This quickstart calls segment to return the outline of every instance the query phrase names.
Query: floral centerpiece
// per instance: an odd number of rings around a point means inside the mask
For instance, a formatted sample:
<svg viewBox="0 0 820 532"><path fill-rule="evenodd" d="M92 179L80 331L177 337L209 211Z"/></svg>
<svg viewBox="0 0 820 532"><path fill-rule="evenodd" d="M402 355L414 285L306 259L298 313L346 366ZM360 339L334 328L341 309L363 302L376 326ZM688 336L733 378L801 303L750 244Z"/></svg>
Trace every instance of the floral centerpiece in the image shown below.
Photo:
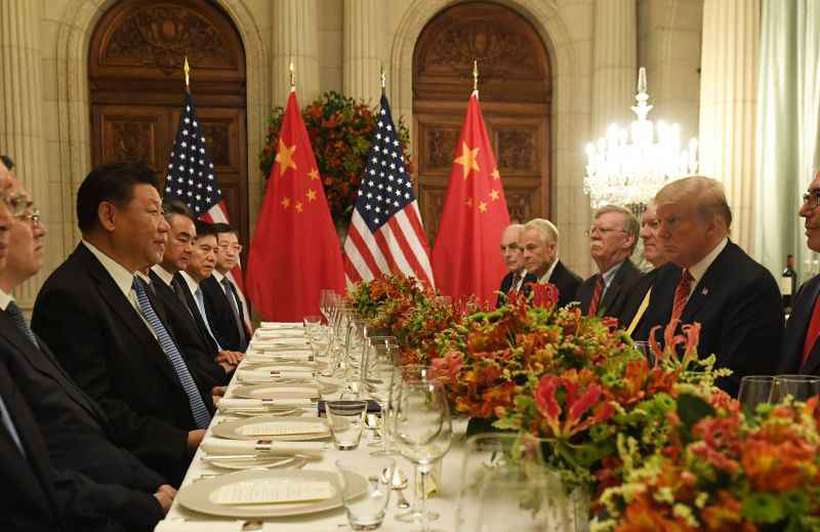
<svg viewBox="0 0 820 532"><path fill-rule="evenodd" d="M360 180L365 164L365 158L370 148L378 114L375 109L366 104L344 96L333 91L323 93L318 99L303 108L302 115L314 152L332 217L337 226L346 227L354 206ZM268 122L268 130L265 144L260 154L260 169L266 178L270 175L275 158L278 138L285 110L281 106L274 108ZM397 128L405 159L405 166L412 174L412 165L409 147L409 131L400 118Z"/></svg>
<svg viewBox="0 0 820 532"><path fill-rule="evenodd" d="M760 406L755 414L747 417L742 413L739 403L716 389L698 408L683 410L672 416L674 431L668 445L647 461L631 463L626 469L625 484L608 489L602 496L608 515L594 523L597 530L626 532L653 531L693 531L820 530L820 407L817 396L805 403L794 402Z"/></svg>

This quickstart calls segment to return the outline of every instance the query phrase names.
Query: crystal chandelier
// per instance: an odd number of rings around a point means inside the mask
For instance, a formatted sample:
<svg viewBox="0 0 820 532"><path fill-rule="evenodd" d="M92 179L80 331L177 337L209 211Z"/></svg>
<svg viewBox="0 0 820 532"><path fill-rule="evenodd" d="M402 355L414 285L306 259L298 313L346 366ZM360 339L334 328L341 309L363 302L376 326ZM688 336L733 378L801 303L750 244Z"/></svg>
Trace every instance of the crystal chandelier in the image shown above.
<svg viewBox="0 0 820 532"><path fill-rule="evenodd" d="M697 173L697 138L691 138L686 148L681 147L679 124L668 124L661 121L654 123L646 118L653 106L648 104L646 70L642 66L639 71L635 106L630 107L637 117L627 130L614 123L609 125L606 136L586 146L587 162L583 189L590 197L592 208L598 208L607 204L624 206L639 214L648 202L667 181Z"/></svg>

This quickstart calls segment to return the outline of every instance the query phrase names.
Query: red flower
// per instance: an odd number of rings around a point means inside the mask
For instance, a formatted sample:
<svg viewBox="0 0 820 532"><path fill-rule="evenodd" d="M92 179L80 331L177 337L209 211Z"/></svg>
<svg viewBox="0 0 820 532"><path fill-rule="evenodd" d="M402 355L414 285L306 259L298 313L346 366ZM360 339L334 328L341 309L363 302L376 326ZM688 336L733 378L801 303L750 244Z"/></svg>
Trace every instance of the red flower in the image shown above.
<svg viewBox="0 0 820 532"><path fill-rule="evenodd" d="M464 364L461 354L452 350L443 357L432 360L430 372L430 377L437 380L447 383L456 383L458 375Z"/></svg>
<svg viewBox="0 0 820 532"><path fill-rule="evenodd" d="M541 308L552 308L557 304L559 297L559 291L557 287L550 283L535 283L531 285L532 293L532 302L533 306Z"/></svg>
<svg viewBox="0 0 820 532"><path fill-rule="evenodd" d="M560 376L550 375L543 375L534 393L536 407L543 418L552 435L559 438L568 438L591 427L596 424L607 420L614 412L612 405L606 400L601 401L603 388L598 383L586 383L578 382L585 379L587 370L583 370L579 373L571 369ZM559 389L565 393L559 394ZM562 394L563 399L559 398Z"/></svg>

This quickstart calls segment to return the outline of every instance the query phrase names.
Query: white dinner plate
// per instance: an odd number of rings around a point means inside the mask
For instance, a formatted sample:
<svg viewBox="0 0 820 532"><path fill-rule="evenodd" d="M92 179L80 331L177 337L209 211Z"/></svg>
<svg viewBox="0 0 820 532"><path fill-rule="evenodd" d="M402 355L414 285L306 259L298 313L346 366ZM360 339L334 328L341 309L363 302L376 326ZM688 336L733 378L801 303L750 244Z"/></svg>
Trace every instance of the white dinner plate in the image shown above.
<svg viewBox="0 0 820 532"><path fill-rule="evenodd" d="M251 418L217 424L211 428L212 434L218 437L235 440L255 440L266 439L284 441L303 441L325 439L331 436L328 425L324 419L315 417L290 417L268 416L257 416ZM291 425L297 424L308 425L322 425L322 431L301 434L285 435L249 434L243 432L246 427L262 423L284 424Z"/></svg>
<svg viewBox="0 0 820 532"><path fill-rule="evenodd" d="M177 492L176 501L189 510L215 516L254 519L293 516L310 514L342 507L341 495L337 490L331 498L315 501L286 503L230 505L213 502L211 496L216 490L234 483L257 480L284 479L331 482L335 489L336 472L308 470L247 470L223 475L215 478L200 480L182 488ZM347 489L351 497L356 497L366 493L367 482L363 476L351 474L346 478L349 483Z"/></svg>

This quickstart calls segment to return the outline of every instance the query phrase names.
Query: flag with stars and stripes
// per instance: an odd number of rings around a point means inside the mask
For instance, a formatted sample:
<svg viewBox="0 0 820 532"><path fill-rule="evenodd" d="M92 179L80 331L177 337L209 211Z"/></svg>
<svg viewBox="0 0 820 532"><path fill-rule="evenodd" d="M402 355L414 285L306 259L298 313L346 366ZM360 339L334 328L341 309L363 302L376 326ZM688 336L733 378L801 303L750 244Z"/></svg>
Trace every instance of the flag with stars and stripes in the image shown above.
<svg viewBox="0 0 820 532"><path fill-rule="evenodd" d="M197 218L209 223L229 223L228 214L217 179L214 165L206 152L206 140L196 114L196 110L190 92L186 91L184 105L167 169L165 195L166 199L177 199L187 204ZM241 266L237 265L228 275L241 294L243 290Z"/></svg>
<svg viewBox="0 0 820 532"><path fill-rule="evenodd" d="M429 249L420 216L411 178L404 165L403 154L386 96L382 94L377 124L361 182L355 207L344 246L344 263L347 282L370 280L383 274L400 273L414 277L432 286L433 280Z"/></svg>

